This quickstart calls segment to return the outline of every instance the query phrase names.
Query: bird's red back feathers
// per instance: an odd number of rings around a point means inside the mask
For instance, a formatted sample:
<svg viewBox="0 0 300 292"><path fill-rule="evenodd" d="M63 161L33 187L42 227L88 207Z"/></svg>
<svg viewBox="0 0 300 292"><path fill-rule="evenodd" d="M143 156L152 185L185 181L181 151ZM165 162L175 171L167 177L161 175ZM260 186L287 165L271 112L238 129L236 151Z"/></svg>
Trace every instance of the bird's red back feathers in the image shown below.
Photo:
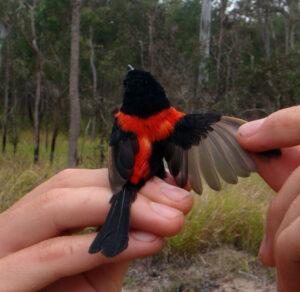
<svg viewBox="0 0 300 292"><path fill-rule="evenodd" d="M149 174L149 159L151 155L152 149L152 144L157 141L161 141L167 139L172 133L174 129L176 122L182 118L185 114L176 110L174 107L170 107L148 118L140 118L132 115L128 115L120 111L115 115L119 125L123 131L127 132L131 132L137 135L138 142L139 146L139 150L135 158L134 169L133 175L130 180L132 183L137 184L141 179L145 179Z"/></svg>

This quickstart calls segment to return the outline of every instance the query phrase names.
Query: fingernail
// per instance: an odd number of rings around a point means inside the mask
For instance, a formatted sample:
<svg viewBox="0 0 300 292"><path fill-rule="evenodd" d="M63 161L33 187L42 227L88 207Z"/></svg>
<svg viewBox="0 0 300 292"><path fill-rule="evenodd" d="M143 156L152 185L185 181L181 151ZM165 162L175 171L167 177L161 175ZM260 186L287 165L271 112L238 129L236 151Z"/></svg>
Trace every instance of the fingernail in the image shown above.
<svg viewBox="0 0 300 292"><path fill-rule="evenodd" d="M150 204L153 210L160 215L166 218L173 218L178 216L182 214L182 212L178 210L165 205L154 202L151 202Z"/></svg>
<svg viewBox="0 0 300 292"><path fill-rule="evenodd" d="M146 242L151 242L157 239L157 236L151 233L148 233L140 231L136 231L132 233L132 235L136 240Z"/></svg>
<svg viewBox="0 0 300 292"><path fill-rule="evenodd" d="M180 201L188 197L189 196L191 196L190 192L189 192L185 190L174 186L168 185L160 188L161 191L165 196L174 201Z"/></svg>
<svg viewBox="0 0 300 292"><path fill-rule="evenodd" d="M241 126L238 131L238 134L244 137L249 137L257 133L262 124L264 123L265 119L266 118L262 119L261 119L249 122Z"/></svg>

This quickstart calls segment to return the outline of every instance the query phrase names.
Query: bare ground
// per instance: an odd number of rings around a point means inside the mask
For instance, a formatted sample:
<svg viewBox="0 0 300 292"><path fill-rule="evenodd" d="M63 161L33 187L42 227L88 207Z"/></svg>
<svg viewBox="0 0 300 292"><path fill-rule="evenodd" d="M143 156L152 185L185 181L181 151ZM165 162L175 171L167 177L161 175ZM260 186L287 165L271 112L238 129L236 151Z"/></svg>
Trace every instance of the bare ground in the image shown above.
<svg viewBox="0 0 300 292"><path fill-rule="evenodd" d="M275 274L273 270L262 267L258 260L254 257L244 252L235 250L234 248L227 247L223 247L217 249L196 255L192 258L176 257L158 257L143 259L135 262L131 267L126 279L124 290L125 292L146 291L201 291L205 292L250 291L259 291L267 292L276 291Z"/></svg>

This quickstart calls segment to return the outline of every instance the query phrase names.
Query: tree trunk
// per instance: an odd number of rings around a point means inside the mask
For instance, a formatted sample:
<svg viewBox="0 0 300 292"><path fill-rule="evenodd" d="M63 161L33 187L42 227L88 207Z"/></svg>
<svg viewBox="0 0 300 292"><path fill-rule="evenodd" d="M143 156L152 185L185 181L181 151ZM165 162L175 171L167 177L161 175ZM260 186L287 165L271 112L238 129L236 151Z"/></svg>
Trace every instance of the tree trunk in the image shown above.
<svg viewBox="0 0 300 292"><path fill-rule="evenodd" d="M267 1L262 2L261 0L257 0L256 4L256 8L258 17L259 24L259 28L261 36L265 50L266 59L269 61L271 58L271 49L270 34L269 13L269 5Z"/></svg>
<svg viewBox="0 0 300 292"><path fill-rule="evenodd" d="M204 83L208 83L209 75L207 64L210 54L210 50L211 28L211 0L203 0L202 5L200 21L199 41L200 55L200 60L198 69L198 73L196 91L196 97L198 98L203 88Z"/></svg>
<svg viewBox="0 0 300 292"><path fill-rule="evenodd" d="M79 88L79 52L80 30L80 12L81 0L73 0L72 5L72 12L71 35L71 50L70 71L69 88L70 110L69 138L69 156L68 163L71 168L77 165L77 143L80 133L80 111Z"/></svg>
<svg viewBox="0 0 300 292"><path fill-rule="evenodd" d="M8 41L6 44L5 64L5 68L4 95L4 101L3 116L2 127L3 125L2 142L2 153L5 153L6 149L7 139L7 124L8 116L9 100L9 96L10 76L10 46Z"/></svg>
<svg viewBox="0 0 300 292"><path fill-rule="evenodd" d="M1 70L2 62L2 52L3 42L6 38L8 33L8 31L5 25L1 21L0 24L0 68Z"/></svg>
<svg viewBox="0 0 300 292"><path fill-rule="evenodd" d="M287 3L289 14L288 12L289 34L289 47L291 51L294 51L295 50L295 46L296 40L295 41L296 33L296 29L297 31L296 25L299 20L300 14L299 16L300 5L298 0L287 0L286 3Z"/></svg>
<svg viewBox="0 0 300 292"><path fill-rule="evenodd" d="M13 87L12 93L13 105L10 112L11 120L12 134L12 138L13 150L13 154L15 155L17 151L17 148L19 140L17 126L16 111L18 98L17 100L16 83L15 79L13 79L13 84L12 89Z"/></svg>
<svg viewBox="0 0 300 292"><path fill-rule="evenodd" d="M34 163L37 163L39 160L40 136L40 105L41 101L42 81L42 77L43 63L44 63L42 54L39 47L37 42L37 38L35 18L35 10L39 0L34 0L32 6L28 4L30 16L31 26L31 41L30 45L36 56L36 87L34 105L33 121L34 129Z"/></svg>
<svg viewBox="0 0 300 292"><path fill-rule="evenodd" d="M140 58L141 68L143 69L145 68L144 59L144 44L142 40L139 40L140 50Z"/></svg>
<svg viewBox="0 0 300 292"><path fill-rule="evenodd" d="M287 18L288 17L284 17L284 21L285 33L285 55L288 55L290 50L290 40L289 42L290 36L289 22Z"/></svg>
<svg viewBox="0 0 300 292"><path fill-rule="evenodd" d="M41 92L42 72L42 65L40 60L39 59L36 74L36 90L34 108L34 163L38 162L39 158L40 135L40 112Z"/></svg>
<svg viewBox="0 0 300 292"><path fill-rule="evenodd" d="M59 122L54 121L55 124L54 125L52 136L51 143L50 158L50 162L53 163L54 159L54 155L56 146L56 142L58 134L58 128L59 130L58 123Z"/></svg>
<svg viewBox="0 0 300 292"><path fill-rule="evenodd" d="M94 103L92 113L93 116L91 120L92 120L92 126L91 137L94 139L96 135L97 112L98 96L98 78L96 66L95 61L95 52L93 40L93 32L91 26L90 29L90 36L89 40L90 52L90 64L92 72L92 78L93 84L92 82L93 94L93 99Z"/></svg>
<svg viewBox="0 0 300 292"><path fill-rule="evenodd" d="M222 49L224 30L224 23L226 16L226 12L228 1L229 0L223 0L221 1L220 14L220 22L219 31L218 46L217 65L217 94L219 99L221 94L222 94L224 86L221 85L221 67L222 53Z"/></svg>
<svg viewBox="0 0 300 292"><path fill-rule="evenodd" d="M154 57L154 47L153 40L154 24L155 12L151 11L149 15L148 31L149 37L149 45L148 49L149 53L149 71L153 73Z"/></svg>
<svg viewBox="0 0 300 292"><path fill-rule="evenodd" d="M93 94L93 98L95 102L97 98L98 83L97 85L97 71L95 63L95 53L93 39L93 32L91 26L90 28L90 36L89 40L90 54L90 64L92 72L92 78L93 84L92 82Z"/></svg>
<svg viewBox="0 0 300 292"><path fill-rule="evenodd" d="M46 120L45 125L45 148L46 152L48 152L49 140L49 121Z"/></svg>

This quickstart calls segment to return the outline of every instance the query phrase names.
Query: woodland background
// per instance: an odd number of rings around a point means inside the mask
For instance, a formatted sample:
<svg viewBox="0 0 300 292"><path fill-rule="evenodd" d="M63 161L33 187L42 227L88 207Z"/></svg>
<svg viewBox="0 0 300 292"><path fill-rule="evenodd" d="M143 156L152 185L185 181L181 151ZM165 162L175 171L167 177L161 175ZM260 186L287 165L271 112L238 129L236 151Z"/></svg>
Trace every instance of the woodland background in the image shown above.
<svg viewBox="0 0 300 292"><path fill-rule="evenodd" d="M294 0L70 0L0 0L0 153L0 210L4 210L28 191L61 169L77 166L94 168L106 165L107 142L113 120L113 113L122 101L122 82L128 63L137 68L151 71L163 84L172 102L182 110L198 112L210 110L236 115L248 119L262 117L280 108L300 103L300 0ZM224 186L224 191L217 194L209 190L200 198L195 199L195 207L189 216L183 232L169 241L162 254L145 262L137 263L129 273L126 284L130 292L148 288L152 291L156 289L190 288L199 291L271 291L275 289L273 271L262 269L255 257L263 234L263 225L266 209L273 193L256 175L248 179L244 179L236 186ZM247 287L234 284L237 279L245 281ZM235 285L233 290L227 290L228 285Z"/></svg>
<svg viewBox="0 0 300 292"><path fill-rule="evenodd" d="M126 65L131 64L135 67L151 71L163 84L172 101L183 110L199 111L208 109L249 118L267 114L279 108L299 103L300 89L300 40L299 31L300 9L298 0L235 0L202 0L72 0L0 0L0 86L2 133L2 152L6 151L7 142L12 142L16 152L20 137L19 133L25 129L34 132L34 150L32 154L35 162L39 160L41 132L45 133L45 143L50 153L50 160L54 159L56 139L59 132L69 134L69 165L73 166L80 162L77 140L81 133L96 139L105 139L109 133L112 121L112 113L121 102L122 90L122 80L126 72Z"/></svg>

